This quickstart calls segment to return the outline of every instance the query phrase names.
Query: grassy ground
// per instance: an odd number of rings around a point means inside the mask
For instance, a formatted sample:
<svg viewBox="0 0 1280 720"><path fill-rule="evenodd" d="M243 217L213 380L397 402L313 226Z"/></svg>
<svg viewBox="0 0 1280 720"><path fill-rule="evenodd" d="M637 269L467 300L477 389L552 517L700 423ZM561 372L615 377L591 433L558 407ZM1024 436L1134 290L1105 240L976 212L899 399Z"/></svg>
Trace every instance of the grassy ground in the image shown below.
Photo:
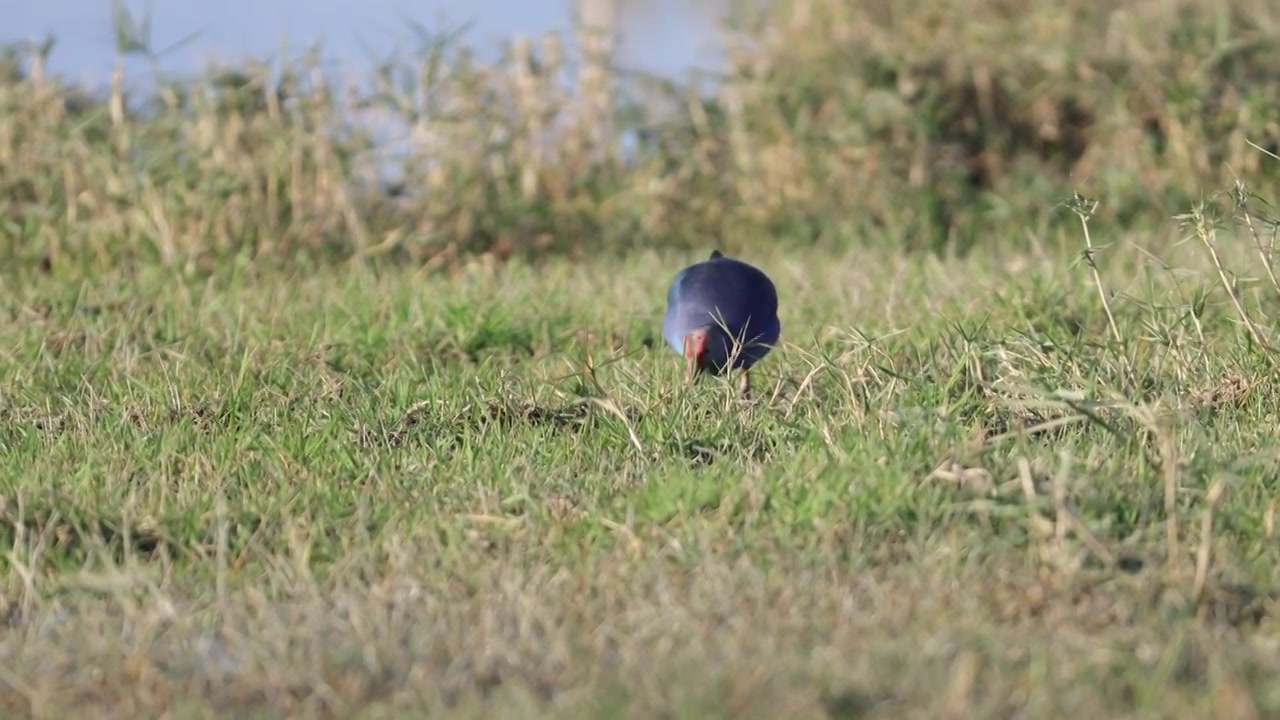
<svg viewBox="0 0 1280 720"><path fill-rule="evenodd" d="M1268 156L1272 84L1255 84L1275 49L1258 37L1277 22L1271 4L1141 5L1129 15L1063 17L1055 4L1026 2L1017 38L958 57L959 75L929 71L939 16L901 17L812 1L768 27L742 23L765 48L738 63L720 95L602 137L592 84L566 100L526 71L519 44L512 67L483 68L440 50L404 77L434 83L441 116L418 117L420 95L383 88L424 134L398 191L372 190L361 137L337 132L345 99L316 77L277 92L252 70L173 85L143 111L129 112L122 81L100 99L41 75L38 56L0 72L0 602L0 712L7 717L762 717L1280 717L1277 387L1274 381L1280 302L1266 198L1279 196L1280 161ZM765 267L779 286L784 343L759 366L753 402L736 401L731 379L681 386L682 361L657 337L668 281L715 246ZM1078 146L1043 134L1075 99L1091 109ZM981 69L1007 70L1008 113L964 115L992 90ZM1091 67L1137 82L1129 94L1081 82ZM652 132L631 159L608 157L623 130ZM1104 201L1086 225L1087 201L1059 202L1081 184ZM1102 21L1140 31L1128 43L1103 42ZM1263 197L1225 195L1236 172ZM852 46L866 49L854 73L835 72ZM529 138L555 125L546 155ZM1216 46L1215 63L1185 63ZM1124 114L1137 101L1155 117Z"/></svg>
<svg viewBox="0 0 1280 720"><path fill-rule="evenodd" d="M332 717L403 716L420 711L531 716L1059 717L1079 712L1140 717L1261 717L1280 712L1275 609L1276 391L1267 357L1251 346L1210 265L1188 250L1179 276L1144 263L1131 247L1103 271L1121 341L1113 341L1088 270L1029 252L1003 262L781 252L752 256L778 278L787 343L762 365L755 402L739 406L727 381L680 387L681 359L655 340L665 281L684 256L642 254L627 260L471 269L427 279L409 270L323 272L295 278L231 271L194 283L151 272L68 283L56 278L9 279L0 364L5 386L0 465L8 564L0 701L9 713L49 716L90 708L113 717L290 711ZM1190 313L1198 289L1210 297L1197 319Z"/></svg>

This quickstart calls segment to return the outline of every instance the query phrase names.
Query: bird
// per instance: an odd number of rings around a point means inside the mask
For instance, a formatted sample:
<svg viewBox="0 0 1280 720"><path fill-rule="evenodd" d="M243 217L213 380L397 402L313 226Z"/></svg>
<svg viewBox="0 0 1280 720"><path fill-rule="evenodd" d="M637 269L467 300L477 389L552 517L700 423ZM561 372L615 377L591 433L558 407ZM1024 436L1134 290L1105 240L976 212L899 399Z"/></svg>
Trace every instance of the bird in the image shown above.
<svg viewBox="0 0 1280 720"><path fill-rule="evenodd" d="M744 398L750 395L750 368L770 352L781 336L776 287L766 273L745 261L727 256L714 249L708 259L686 267L675 275L668 291L666 312L663 323L663 338L675 351L683 354L686 363L685 384L690 385L703 373L723 375L731 369L742 369L738 388Z"/></svg>

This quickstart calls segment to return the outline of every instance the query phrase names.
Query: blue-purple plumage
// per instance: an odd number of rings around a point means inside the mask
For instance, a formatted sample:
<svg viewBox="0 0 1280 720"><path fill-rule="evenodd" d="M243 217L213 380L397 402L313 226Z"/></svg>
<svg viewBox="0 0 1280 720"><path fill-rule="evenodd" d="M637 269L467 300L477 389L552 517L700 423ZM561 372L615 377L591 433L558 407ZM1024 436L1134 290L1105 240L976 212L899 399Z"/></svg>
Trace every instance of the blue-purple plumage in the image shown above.
<svg viewBox="0 0 1280 720"><path fill-rule="evenodd" d="M718 374L729 368L735 340L742 343L731 367L748 369L767 354L780 337L780 322L777 315L778 304L775 286L764 272L745 262L725 256L715 250L708 260L687 267L676 274L668 293L668 305L663 325L663 337L676 352L686 353L685 338L695 332L706 332L706 338L698 369Z"/></svg>

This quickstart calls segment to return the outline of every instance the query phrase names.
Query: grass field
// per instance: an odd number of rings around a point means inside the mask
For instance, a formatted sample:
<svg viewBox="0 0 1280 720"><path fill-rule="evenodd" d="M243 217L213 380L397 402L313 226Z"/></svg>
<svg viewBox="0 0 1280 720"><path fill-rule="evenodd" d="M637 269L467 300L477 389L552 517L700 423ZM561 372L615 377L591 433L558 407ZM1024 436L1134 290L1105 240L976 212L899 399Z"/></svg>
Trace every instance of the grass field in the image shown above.
<svg viewBox="0 0 1280 720"><path fill-rule="evenodd" d="M127 112L120 88L98 101L40 75L38 58L17 64L0 84L0 297L0 567L0 712L7 717L335 717L1260 718L1280 716L1278 385L1280 294L1271 266L1280 160L1269 156L1265 88L1230 94L1202 124L1170 110L1178 152L1126 145L1122 117L1090 129L1086 179L1050 152L1025 154L1001 127L984 128L983 177L948 175L949 142L923 131L899 138L849 134L873 121L782 97L811 82L817 97L845 98L819 41L751 61L756 75L725 97L687 104L633 160L593 159L589 132L571 124L556 156L513 144L475 154L471 126L446 124L398 199L361 191L360 137L334 136L333 91L318 81L295 102L278 100L251 76L197 80L240 97L161 94L150 114ZM776 280L784 343L758 366L753 400L738 402L731 378L681 385L682 361L658 336L671 275L715 248L750 259ZM1233 24L1178 27L1179 49L1191 54L1205 36L1262 63L1275 48L1247 43L1279 15L1267 5L1233 4ZM512 88L439 50L445 105ZM1197 84L1251 88L1252 64L1211 77L1175 56L1124 51L1148 64L1185 69ZM860 26L838 3L815 2L790 32ZM928 47L909 27L881 25L881 48ZM1043 43L1031 35L1008 55L975 58L1019 68ZM1232 141L1201 158L1194 143L1222 125L1240 129ZM1062 23L1049 4L1029 3L1031 23ZM1163 33L1156 4L1130 22ZM577 118L562 101L537 117ZM1097 208L1071 194L1080 185L1103 200ZM1236 175L1261 195L1232 195ZM1084 19L1062 33L1097 35ZM853 155L829 154L841 136Z"/></svg>

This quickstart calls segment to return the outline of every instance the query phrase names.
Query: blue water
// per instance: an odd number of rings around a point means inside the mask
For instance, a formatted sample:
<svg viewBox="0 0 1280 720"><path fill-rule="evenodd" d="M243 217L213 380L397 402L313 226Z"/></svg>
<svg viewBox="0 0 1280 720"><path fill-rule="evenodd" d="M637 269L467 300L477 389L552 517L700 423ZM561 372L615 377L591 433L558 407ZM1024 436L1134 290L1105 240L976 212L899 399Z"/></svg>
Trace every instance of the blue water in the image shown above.
<svg viewBox="0 0 1280 720"><path fill-rule="evenodd" d="M213 61L232 64L245 59L278 60L284 50L291 57L319 42L327 68L358 77L379 58L386 58L394 48L412 49L416 42L406 18L436 32L471 23L463 38L482 58L497 59L503 43L516 35L536 36L556 30L570 40L573 14L571 0L225 0L216 3L209 0L126 0L125 5L135 18L150 17L149 46L160 54L160 67L167 73L185 74L199 71ZM678 77L695 68L714 69L718 66L717 22L728 0L618 0L619 26L622 36L616 63L621 67ZM112 0L0 0L0 43L40 41L51 34L57 42L48 64L50 71L72 81L98 88L106 84L117 55L112 31ZM135 57L124 65L131 79L150 73L147 62Z"/></svg>
<svg viewBox="0 0 1280 720"><path fill-rule="evenodd" d="M319 44L325 74L333 80L372 78L372 67L400 52L409 57L422 46L412 24L440 34L466 26L461 38L483 60L496 61L511 38L556 32L564 39L568 61L576 61L577 53L573 40L573 0L222 0L126 0L124 5L136 23L149 19L147 44L164 76L189 76L215 65L238 65L249 59L277 64L283 59L297 59L310 47ZM140 54L119 56L113 32L113 0L0 0L0 44L36 42L52 37L56 41L45 71L98 92L107 87L116 62L123 62L127 89L140 101L156 76L151 60ZM718 70L720 58L717 45L719 21L730 0L617 0L620 41L613 64L619 69L641 71L681 79L693 70ZM372 131L380 177L389 181L400 174L396 163L410 143L409 130L399 118L363 113L351 119ZM629 154L635 137L625 132L621 138L623 154Z"/></svg>

